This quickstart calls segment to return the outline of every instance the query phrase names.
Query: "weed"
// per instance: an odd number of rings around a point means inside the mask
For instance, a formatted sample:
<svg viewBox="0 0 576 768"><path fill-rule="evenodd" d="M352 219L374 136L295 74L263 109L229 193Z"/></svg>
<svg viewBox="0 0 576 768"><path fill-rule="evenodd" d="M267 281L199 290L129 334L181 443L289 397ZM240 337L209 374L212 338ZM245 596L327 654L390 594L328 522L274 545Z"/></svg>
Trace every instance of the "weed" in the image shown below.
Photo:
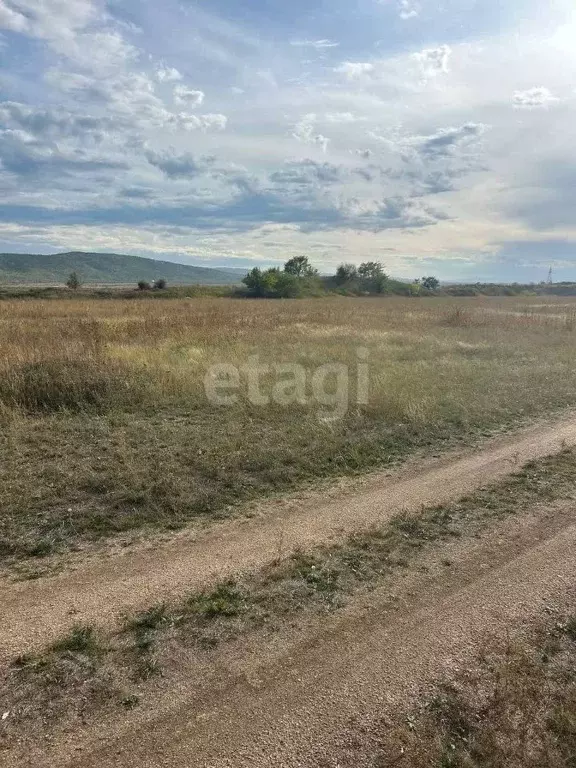
<svg viewBox="0 0 576 768"><path fill-rule="evenodd" d="M168 615L166 605L162 603L152 607L127 619L126 625L126 629L137 634L147 633L158 629L162 625L168 621Z"/></svg>
<svg viewBox="0 0 576 768"><path fill-rule="evenodd" d="M77 625L72 628L69 634L65 636L49 647L49 651L55 654L70 653L80 653L89 656L97 656L104 652L95 629L91 626L87 625Z"/></svg>
<svg viewBox="0 0 576 768"><path fill-rule="evenodd" d="M235 581L226 581L216 586L213 590L197 595L193 595L188 599L187 607L190 612L209 619L217 617L233 617L241 613L245 606L246 597Z"/></svg>

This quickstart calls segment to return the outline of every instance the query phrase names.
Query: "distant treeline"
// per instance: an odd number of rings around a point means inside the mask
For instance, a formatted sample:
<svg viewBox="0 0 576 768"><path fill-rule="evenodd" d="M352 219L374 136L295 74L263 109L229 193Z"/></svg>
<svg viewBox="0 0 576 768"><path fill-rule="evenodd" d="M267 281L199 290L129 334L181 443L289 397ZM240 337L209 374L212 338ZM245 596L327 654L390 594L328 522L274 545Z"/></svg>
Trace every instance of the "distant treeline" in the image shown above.
<svg viewBox="0 0 576 768"><path fill-rule="evenodd" d="M478 295L495 296L519 296L524 295L528 296L541 295L571 296L576 295L576 282L560 282L558 283L534 283L526 284L514 283L508 284L488 283L458 284L442 286L440 293L445 295L460 296L474 296Z"/></svg>
<svg viewBox="0 0 576 768"><path fill-rule="evenodd" d="M36 286L0 287L0 299L27 298L59 299L64 298L143 299L195 298L200 297L263 298L291 298L318 297L330 295L355 296L394 296L417 297L443 296L462 297L485 296L576 296L576 282L542 283L493 283L443 284L433 275L410 281L397 280L389 276L380 262L368 261L358 266L351 264L341 264L332 276L320 275L304 255L288 259L283 268L253 269L246 274L241 285L186 285L168 286L166 279L157 279L152 283L141 279L133 288L107 286L99 287L85 285L80 274L71 272L65 287Z"/></svg>
<svg viewBox="0 0 576 768"><path fill-rule="evenodd" d="M333 276L321 276L304 255L287 260L283 268L252 269L243 280L244 288L235 289L235 294L259 298L289 298L330 294L338 294L351 296L374 295L425 296L493 296L576 295L576 283L507 284L485 283L444 285L434 276L426 276L410 282L393 279L386 273L382 263L372 261L356 266L352 264L341 264Z"/></svg>

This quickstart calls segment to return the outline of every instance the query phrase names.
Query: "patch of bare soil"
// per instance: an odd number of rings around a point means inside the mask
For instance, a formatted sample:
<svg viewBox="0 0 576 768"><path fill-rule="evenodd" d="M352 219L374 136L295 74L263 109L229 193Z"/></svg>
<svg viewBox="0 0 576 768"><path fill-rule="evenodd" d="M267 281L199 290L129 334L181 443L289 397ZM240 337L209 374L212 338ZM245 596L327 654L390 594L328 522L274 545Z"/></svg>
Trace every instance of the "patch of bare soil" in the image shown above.
<svg viewBox="0 0 576 768"><path fill-rule="evenodd" d="M20 750L17 744L5 756L5 766L63 766L80 768L139 765L148 768L296 767L337 768L343 749L342 733L354 741L358 755L389 715L410 709L432 679L452 674L470 661L487 633L501 639L515 634L546 610L562 610L576 600L576 508L571 500L547 507L539 507L518 518L509 518L481 536L457 539L434 548L407 571L357 599L341 611L296 622L271 635L259 631L201 657L167 649L165 678L149 682L143 705L127 713L114 712L96 724L84 727L77 721Z"/></svg>

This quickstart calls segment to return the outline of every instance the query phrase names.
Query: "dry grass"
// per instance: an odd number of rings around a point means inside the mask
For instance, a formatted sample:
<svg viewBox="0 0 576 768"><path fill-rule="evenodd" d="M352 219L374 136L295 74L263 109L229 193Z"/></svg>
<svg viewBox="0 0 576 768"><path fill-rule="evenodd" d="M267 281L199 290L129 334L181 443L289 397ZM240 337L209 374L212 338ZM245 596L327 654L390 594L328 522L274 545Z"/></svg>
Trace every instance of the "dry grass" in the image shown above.
<svg viewBox="0 0 576 768"><path fill-rule="evenodd" d="M173 300L164 302L54 301L7 301L0 303L0 418L2 422L0 484L3 504L0 519L0 557L11 560L46 554L91 539L146 527L175 528L199 516L227 514L236 502L298 486L317 477L358 472L398 459L417 448L440 445L574 403L576 385L575 302L535 299L326 299L294 301L255 301L224 299ZM350 365L351 405L343 419L325 420L326 408L312 401L301 405L259 407L248 402L244 391L235 407L218 407L208 403L202 383L208 366L218 362L244 365L251 355L259 355L262 362L303 364L310 373L326 361ZM368 406L355 405L357 348L369 349L371 392Z"/></svg>

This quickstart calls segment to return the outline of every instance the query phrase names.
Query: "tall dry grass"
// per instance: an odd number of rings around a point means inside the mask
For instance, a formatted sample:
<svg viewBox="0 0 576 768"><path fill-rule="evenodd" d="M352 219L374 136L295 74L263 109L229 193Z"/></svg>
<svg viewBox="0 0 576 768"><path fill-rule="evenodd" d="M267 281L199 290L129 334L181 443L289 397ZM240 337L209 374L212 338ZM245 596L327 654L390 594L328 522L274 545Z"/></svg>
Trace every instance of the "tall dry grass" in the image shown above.
<svg viewBox="0 0 576 768"><path fill-rule="evenodd" d="M7 301L0 303L0 405L2 462L0 466L0 552L9 557L44 553L81 539L146 526L178 527L198 515L224 514L236 501L298 485L316 477L362 471L398 458L418 447L443 443L574 403L576 388L575 302L542 299L534 300L500 299L357 299L335 298L288 301L213 299L153 301ZM218 361L242 366L255 354L264 363L301 363L310 374L324 363L346 363L350 370L350 406L342 419L326 420L318 403L258 406L248 401L244 382L237 405L220 408L207 401L203 381L207 369ZM357 348L368 349L370 396L368 405L356 405ZM273 378L264 378L262 388L273 386Z"/></svg>

